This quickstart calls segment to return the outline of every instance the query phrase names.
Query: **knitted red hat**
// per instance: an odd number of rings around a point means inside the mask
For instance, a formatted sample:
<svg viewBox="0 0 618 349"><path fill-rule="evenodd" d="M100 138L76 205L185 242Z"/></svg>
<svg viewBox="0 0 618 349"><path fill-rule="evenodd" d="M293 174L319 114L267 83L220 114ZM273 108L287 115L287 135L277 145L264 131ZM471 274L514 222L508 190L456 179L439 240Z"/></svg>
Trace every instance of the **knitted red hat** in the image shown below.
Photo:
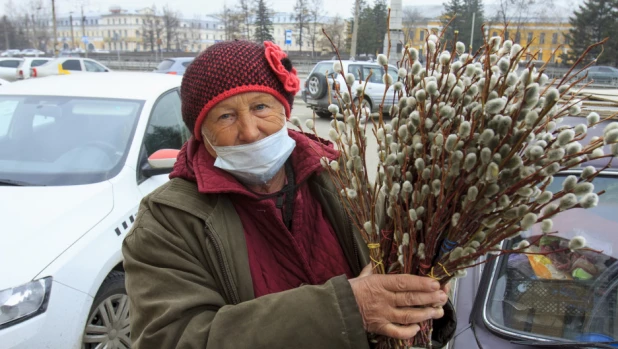
<svg viewBox="0 0 618 349"><path fill-rule="evenodd" d="M184 75L181 86L182 112L183 120L196 139L201 140L201 126L208 112L218 103L232 96L246 92L262 92L271 94L285 107L286 117L289 118L295 94L300 90L300 84L296 70L281 48L272 42L265 42L261 44L248 41L226 41L210 46L195 59L187 69Z"/></svg>

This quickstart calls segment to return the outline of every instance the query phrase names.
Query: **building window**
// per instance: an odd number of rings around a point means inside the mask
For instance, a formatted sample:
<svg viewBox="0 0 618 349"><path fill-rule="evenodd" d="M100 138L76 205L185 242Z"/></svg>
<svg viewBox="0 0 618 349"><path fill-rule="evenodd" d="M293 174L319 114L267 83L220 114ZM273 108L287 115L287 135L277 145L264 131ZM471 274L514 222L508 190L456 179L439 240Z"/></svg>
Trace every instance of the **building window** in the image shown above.
<svg viewBox="0 0 618 349"><path fill-rule="evenodd" d="M420 32L420 40L423 41L424 41L425 37L425 32L426 31L422 30Z"/></svg>
<svg viewBox="0 0 618 349"><path fill-rule="evenodd" d="M553 33L552 36L552 44L557 44L558 42L558 33Z"/></svg>
<svg viewBox="0 0 618 349"><path fill-rule="evenodd" d="M570 43L570 41L568 37L566 36L564 36L564 43L565 45L569 45Z"/></svg>
<svg viewBox="0 0 618 349"><path fill-rule="evenodd" d="M111 30L108 30L108 37L111 37Z"/></svg>
<svg viewBox="0 0 618 349"><path fill-rule="evenodd" d="M497 36L497 32L494 31L492 34L492 36L495 36L493 37Z"/></svg>
<svg viewBox="0 0 618 349"><path fill-rule="evenodd" d="M515 43L518 44L520 43L521 37L521 33L518 31L515 36Z"/></svg>
<svg viewBox="0 0 618 349"><path fill-rule="evenodd" d="M543 60L543 54L544 53L540 52L538 54L538 60Z"/></svg>
<svg viewBox="0 0 618 349"><path fill-rule="evenodd" d="M545 42L545 33L541 33L540 36L540 44L544 44Z"/></svg>
<svg viewBox="0 0 618 349"><path fill-rule="evenodd" d="M510 38L508 29L506 32L505 30L504 36L504 40L509 40Z"/></svg>
<svg viewBox="0 0 618 349"><path fill-rule="evenodd" d="M530 44L532 42L533 38L533 34L531 31L529 34L528 32L527 43Z"/></svg>
<svg viewBox="0 0 618 349"><path fill-rule="evenodd" d="M127 24L127 20L125 17L124 22L124 24Z"/></svg>
<svg viewBox="0 0 618 349"><path fill-rule="evenodd" d="M124 31L125 37L128 37L128 31L126 30Z"/></svg>
<svg viewBox="0 0 618 349"><path fill-rule="evenodd" d="M139 24L139 19L136 19L136 24Z"/></svg>

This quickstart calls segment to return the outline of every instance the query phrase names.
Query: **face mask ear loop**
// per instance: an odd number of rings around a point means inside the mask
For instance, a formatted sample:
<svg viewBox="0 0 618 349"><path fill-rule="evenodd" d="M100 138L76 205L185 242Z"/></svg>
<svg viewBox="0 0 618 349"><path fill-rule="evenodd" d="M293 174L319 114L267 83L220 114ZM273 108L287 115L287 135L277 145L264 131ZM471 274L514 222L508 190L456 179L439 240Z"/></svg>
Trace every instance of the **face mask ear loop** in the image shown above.
<svg viewBox="0 0 618 349"><path fill-rule="evenodd" d="M201 133L202 137L210 146L214 151L215 148L209 140L202 131Z"/></svg>

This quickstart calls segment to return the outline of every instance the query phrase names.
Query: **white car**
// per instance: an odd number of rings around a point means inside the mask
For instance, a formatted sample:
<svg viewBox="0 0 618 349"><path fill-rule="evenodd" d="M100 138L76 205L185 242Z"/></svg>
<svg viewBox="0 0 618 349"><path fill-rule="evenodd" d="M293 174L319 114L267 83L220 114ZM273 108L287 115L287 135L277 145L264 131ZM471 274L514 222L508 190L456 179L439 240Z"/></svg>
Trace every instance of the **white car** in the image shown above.
<svg viewBox="0 0 618 349"><path fill-rule="evenodd" d="M18 55L22 54L21 53L21 51L17 49L13 49L5 51L0 54L0 57L10 57Z"/></svg>
<svg viewBox="0 0 618 349"><path fill-rule="evenodd" d="M120 244L135 220L141 198L166 182L179 150L190 134L182 122L179 92L181 78L164 74L116 73L108 74L58 76L39 80L31 79L0 88L0 220L3 226L0 232L0 348L24 349L45 348L79 349L130 348L128 306Z"/></svg>
<svg viewBox="0 0 618 349"><path fill-rule="evenodd" d="M40 56L45 55L45 52L35 49L24 49L26 50L22 50L20 54L24 56L32 57L35 56Z"/></svg>
<svg viewBox="0 0 618 349"><path fill-rule="evenodd" d="M66 75L78 73L106 72L110 72L111 70L100 63L92 59L73 57L66 57L55 59L41 66L35 68L31 68L30 77L43 77L57 75Z"/></svg>
<svg viewBox="0 0 618 349"><path fill-rule="evenodd" d="M23 61L23 58L0 58L0 78L5 80L12 81L16 81L16 70Z"/></svg>
<svg viewBox="0 0 618 349"><path fill-rule="evenodd" d="M0 79L0 86L2 86L10 84L10 82L6 80L2 79Z"/></svg>
<svg viewBox="0 0 618 349"><path fill-rule="evenodd" d="M31 68L37 67L45 64L52 60L52 58L48 58L40 57L33 58L27 57L29 58L24 58L16 70L16 76L17 80L27 79L31 77Z"/></svg>

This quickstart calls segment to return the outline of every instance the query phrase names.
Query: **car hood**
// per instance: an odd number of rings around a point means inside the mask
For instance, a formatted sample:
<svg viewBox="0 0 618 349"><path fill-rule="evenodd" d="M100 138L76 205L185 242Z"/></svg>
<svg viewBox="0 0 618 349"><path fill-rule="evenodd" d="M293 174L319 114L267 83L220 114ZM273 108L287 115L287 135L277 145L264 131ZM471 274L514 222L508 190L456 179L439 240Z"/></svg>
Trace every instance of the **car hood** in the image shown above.
<svg viewBox="0 0 618 349"><path fill-rule="evenodd" d="M106 181L96 184L73 186L43 187L28 187L0 186L0 220L2 227L0 231L0 276L0 290L20 285L29 281L113 210L113 194L111 182Z"/></svg>

